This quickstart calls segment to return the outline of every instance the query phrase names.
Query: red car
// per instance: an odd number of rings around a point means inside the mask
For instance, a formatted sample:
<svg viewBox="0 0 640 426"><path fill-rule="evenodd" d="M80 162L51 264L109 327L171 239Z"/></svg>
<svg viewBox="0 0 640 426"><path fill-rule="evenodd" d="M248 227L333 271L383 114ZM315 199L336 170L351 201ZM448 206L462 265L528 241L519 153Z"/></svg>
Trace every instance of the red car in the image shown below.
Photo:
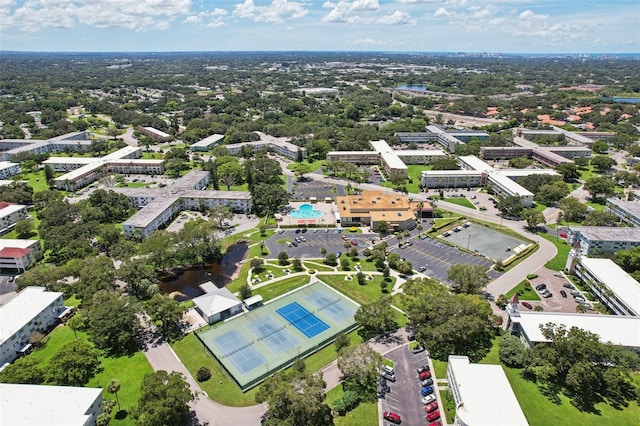
<svg viewBox="0 0 640 426"><path fill-rule="evenodd" d="M431 422L436 420L440 418L440 414L439 411L434 411L426 415L427 420Z"/></svg>
<svg viewBox="0 0 640 426"><path fill-rule="evenodd" d="M355 240L351 240L350 243L352 246L357 246L358 244Z"/></svg>
<svg viewBox="0 0 640 426"><path fill-rule="evenodd" d="M430 413L438 409L438 404L437 402L433 402L424 407L425 411L428 413Z"/></svg>
<svg viewBox="0 0 640 426"><path fill-rule="evenodd" d="M424 380L428 378L431 378L432 375L430 371L424 371L420 373L419 372L419 376L420 380Z"/></svg>
<svg viewBox="0 0 640 426"><path fill-rule="evenodd" d="M383 414L383 418L388 421L390 421L397 424L401 423L401 419L400 415L396 414L397 413L389 412L385 411Z"/></svg>
<svg viewBox="0 0 640 426"><path fill-rule="evenodd" d="M441 420L437 420L437 421L431 422L427 425L430 426L443 426Z"/></svg>
<svg viewBox="0 0 640 426"><path fill-rule="evenodd" d="M530 303L526 302L522 302L522 305L529 309L532 309L532 305Z"/></svg>

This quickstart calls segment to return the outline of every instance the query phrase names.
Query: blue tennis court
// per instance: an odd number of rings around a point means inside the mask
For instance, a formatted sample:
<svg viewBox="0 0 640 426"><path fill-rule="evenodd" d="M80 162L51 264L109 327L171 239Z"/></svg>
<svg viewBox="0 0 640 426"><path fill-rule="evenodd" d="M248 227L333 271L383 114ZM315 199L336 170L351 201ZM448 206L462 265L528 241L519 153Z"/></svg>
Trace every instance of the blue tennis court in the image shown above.
<svg viewBox="0 0 640 426"><path fill-rule="evenodd" d="M293 363L296 359L303 358L332 343L338 334L350 331L357 327L354 317L358 307L356 303L314 277L314 282L267 302L262 306L215 325L212 328L195 333L198 338L244 391L258 384L268 376Z"/></svg>
<svg viewBox="0 0 640 426"><path fill-rule="evenodd" d="M311 338L321 333L329 328L329 326L306 309L297 302L293 302L276 310L276 312L289 322L307 337Z"/></svg>

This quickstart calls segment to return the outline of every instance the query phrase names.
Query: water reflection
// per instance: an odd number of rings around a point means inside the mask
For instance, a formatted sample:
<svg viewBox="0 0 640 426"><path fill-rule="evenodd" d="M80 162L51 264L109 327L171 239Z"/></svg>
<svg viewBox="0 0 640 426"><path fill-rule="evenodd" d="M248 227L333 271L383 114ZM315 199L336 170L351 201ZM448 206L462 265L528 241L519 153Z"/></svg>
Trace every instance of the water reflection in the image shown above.
<svg viewBox="0 0 640 426"><path fill-rule="evenodd" d="M243 260L248 250L248 244L244 242L238 242L228 248L222 260L222 264L209 264L202 267L197 267L181 270L178 275L165 278L160 281L158 285L161 294L171 294L173 298L179 301L188 300L204 294L199 285L207 281L211 281L220 289L230 282L236 269L240 267L239 262Z"/></svg>

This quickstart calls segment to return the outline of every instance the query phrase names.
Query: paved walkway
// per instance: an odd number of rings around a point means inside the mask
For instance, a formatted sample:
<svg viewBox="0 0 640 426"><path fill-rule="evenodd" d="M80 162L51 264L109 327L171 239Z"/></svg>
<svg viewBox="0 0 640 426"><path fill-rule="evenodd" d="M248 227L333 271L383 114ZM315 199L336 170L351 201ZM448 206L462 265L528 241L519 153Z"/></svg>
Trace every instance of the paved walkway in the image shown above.
<svg viewBox="0 0 640 426"><path fill-rule="evenodd" d="M143 351L154 371L163 370L170 372L176 371L182 373L188 382L192 393L197 397L190 404L194 418L191 425L199 425L233 426L248 425L259 425L261 417L267 409L266 403L247 407L227 407L213 401L205 394L169 345L163 338L155 326L144 318L140 318L144 328L144 333L140 340Z"/></svg>

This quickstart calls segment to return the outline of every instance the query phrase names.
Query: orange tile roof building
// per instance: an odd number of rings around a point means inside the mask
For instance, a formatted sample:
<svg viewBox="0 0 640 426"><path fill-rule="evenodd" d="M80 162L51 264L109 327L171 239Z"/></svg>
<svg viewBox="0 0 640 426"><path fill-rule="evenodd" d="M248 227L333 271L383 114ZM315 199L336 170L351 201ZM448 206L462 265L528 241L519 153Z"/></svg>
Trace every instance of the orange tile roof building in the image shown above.
<svg viewBox="0 0 640 426"><path fill-rule="evenodd" d="M387 222L389 229L400 230L413 229L416 225L416 214L414 207L405 195L393 194L386 194L382 191L365 191L360 195L338 196L336 201L337 205L337 212L340 217L342 225L359 224L368 225L375 231L379 222Z"/></svg>

